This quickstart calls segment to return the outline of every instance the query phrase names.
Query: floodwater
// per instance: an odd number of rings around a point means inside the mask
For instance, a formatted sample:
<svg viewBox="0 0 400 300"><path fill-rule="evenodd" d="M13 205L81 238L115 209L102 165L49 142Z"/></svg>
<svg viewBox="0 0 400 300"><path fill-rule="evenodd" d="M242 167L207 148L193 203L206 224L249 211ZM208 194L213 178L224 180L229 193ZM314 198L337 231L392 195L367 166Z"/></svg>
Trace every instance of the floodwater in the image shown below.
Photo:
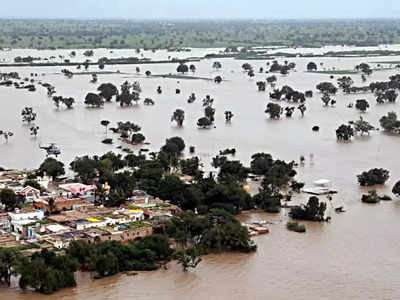
<svg viewBox="0 0 400 300"><path fill-rule="evenodd" d="M184 273L172 263L168 270L145 273L132 277L121 275L94 281L88 274L78 274L78 288L64 290L51 296L25 294L13 289L0 289L0 299L188 299L396 299L400 299L400 241L397 229L400 225L400 202L396 200L375 205L361 204L360 197L365 190L357 186L356 175L369 168L380 167L390 170L391 177L386 186L378 189L379 193L388 194L396 181L400 179L399 138L376 130L368 136L355 138L349 143L336 142L335 130L340 124L363 117L378 128L379 118L391 110L400 113L398 103L377 105L372 94L354 95L336 95L336 107L323 107L318 94L307 100L307 110L303 119L297 110L291 119L270 120L264 112L267 103L269 90L265 93L257 91L256 81L265 79L267 75L258 73L259 66L266 67L265 61L249 61L257 72L252 80L240 70L244 61L229 59L219 59L223 69L215 72L211 67L214 60L204 60L195 64L197 68L196 76L213 78L220 74L226 81L218 85L208 81L149 78L135 73L136 66L106 66L106 72L119 70L125 74L99 75L98 85L91 84L89 75L82 75L67 79L59 74L61 67L21 68L0 68L1 72L17 71L23 77L33 72L40 74L39 79L54 85L58 95L75 97L76 104L73 110L56 109L43 88L39 87L36 92L0 87L0 129L12 130L15 134L7 143L0 139L0 166L11 168L36 168L46 156L39 148L40 143L56 142L64 152L58 157L67 165L75 156L101 154L115 149L120 143L114 135L114 146L100 144L106 133L99 122L106 118L113 124L119 121L132 121L140 125L151 150L158 150L168 137L181 136L188 146L193 144L207 171L211 169L208 162L222 149L235 147L238 151L235 158L248 163L252 154L262 151L271 153L275 158L298 161L301 155L305 155L306 163L298 168L298 179L310 183L319 178L329 178L340 192L333 198L345 204L347 212L338 216L329 208L327 214L333 218L330 224L306 224L306 235L286 231L287 211L283 209L280 215L254 214L240 216L244 221L260 219L272 222L270 235L255 237L259 250L253 254L227 254L206 256L194 271ZM326 68L351 69L360 62L395 61L400 57L373 58L306 58L284 59L297 64L297 70L284 77L279 75L277 87L287 84L301 91L312 89L321 81L331 81L329 75L304 73L306 65L311 60ZM106 103L102 109L87 108L83 103L86 93L95 90L100 83L109 82L119 85L126 80L140 82L143 90L142 98L149 97L155 100L155 106L140 105L122 109L115 103ZM198 129L195 122L203 115L201 100L208 93L215 99L216 117L216 128ZM28 127L22 124L20 113L24 106L32 106L38 115L39 136L35 139L30 136ZM140 65L141 71L149 70L154 74L175 73L176 64ZM363 115L354 108L350 109L345 106L359 98L366 98L372 107ZM178 128L169 119L176 108L184 108L186 116L183 128ZM397 71L375 71L366 82L385 80ZM203 48L190 53L168 54L174 56L195 56L209 52ZM224 110L231 110L235 116L230 124L225 124ZM198 99L192 104L187 104L187 98L194 91ZM18 56L10 52L0 52L0 59ZM356 85L362 85L360 75L352 75ZM59 55L59 51L48 52L31 56ZM313 125L319 125L322 129L317 133L310 131ZM30 50L14 50L21 54L30 55ZM321 49L295 49L307 53ZM162 87L163 95L156 94L157 85ZM301 194L295 201L304 201L307 197ZM353 48L331 47L327 51ZM175 88L181 88L181 95L175 95ZM136 152L140 146L128 146ZM312 152L314 158L312 164L309 157ZM113 54L123 56L117 49ZM398 45L387 49L398 49Z"/></svg>

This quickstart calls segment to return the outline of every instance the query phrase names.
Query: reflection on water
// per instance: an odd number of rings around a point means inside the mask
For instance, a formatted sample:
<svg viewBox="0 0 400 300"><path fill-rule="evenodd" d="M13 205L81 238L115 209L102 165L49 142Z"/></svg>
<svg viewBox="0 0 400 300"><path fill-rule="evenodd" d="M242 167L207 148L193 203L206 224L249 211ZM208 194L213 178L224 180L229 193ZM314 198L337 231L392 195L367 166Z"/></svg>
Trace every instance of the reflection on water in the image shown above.
<svg viewBox="0 0 400 300"><path fill-rule="evenodd" d="M378 192L390 194L390 188L400 177L400 162L397 158L400 138L376 131L369 137L356 138L350 143L337 143L334 131L340 124L359 118L360 113L354 109L346 108L346 104L365 97L371 104L370 110L362 116L377 127L380 117L390 111L399 112L398 104L376 105L372 94L346 96L339 94L335 97L337 104L335 108L322 107L318 94L307 100L307 110L303 119L297 111L291 119L269 120L264 114L268 93L257 92L255 81L265 79L266 75L257 73L251 81L241 70L242 60L220 59L223 67L218 73L211 69L213 60L206 60L196 63L198 76L214 78L219 73L226 81L219 85L207 81L148 78L135 74L135 66L106 66L106 70L119 70L131 75L99 75L99 83L110 82L119 85L126 79L140 81L143 91L142 96L153 98L157 105L121 108L114 103L107 103L103 109L88 109L82 103L87 92L96 90L97 86L89 83L90 76L76 76L69 80L55 73L60 71L60 67L17 68L23 78L32 72L42 74L39 79L53 84L60 95L74 97L77 102L73 110L56 109L41 87L35 93L1 87L0 129L12 130L15 134L7 145L0 139L0 166L20 168L35 168L46 156L38 147L39 143L57 142L64 152L59 158L67 164L76 156L87 154L102 154L119 146L116 135L114 147L99 143L105 136L104 129L100 124L100 120L107 119L114 123L118 121L133 121L141 126L152 150L158 150L167 137L178 135L183 137L187 145L195 145L197 152L209 170L209 161L220 149L236 147L236 158L248 163L251 155L258 151L268 152L279 158L298 161L301 154L306 157L306 164L298 169L299 179L309 183L320 178L331 179L340 192L335 198L346 203L347 213L338 216L329 209L333 221L329 224L307 224L307 234L297 234L286 230L287 210L282 210L281 215L253 214L241 216L244 221L262 219L272 222L270 235L255 237L259 250L253 254L207 255L196 270L185 274L173 262L168 270L145 273L132 277L123 275L92 281L89 274L78 274L78 288L65 290L51 296L20 293L5 288L0 289L0 299L209 299L348 299L398 299L400 295L399 257L400 243L396 229L400 227L400 204L396 201L370 205L360 203L361 190L356 183L356 174L373 167L382 167L391 170L391 179L386 188L380 188ZM360 62L372 62L377 58L297 58L288 60L297 63L297 71L285 77L278 76L278 87L286 84L300 90L313 89L318 82L330 80L328 75L303 73L305 66L311 60L327 68L350 69ZM201 100L208 93L215 99L216 128L208 130L196 129L196 120L203 115ZM38 124L41 129L37 139L30 137L28 128L21 123L20 112L24 106L33 106L38 115ZM139 66L142 71L149 70L154 74L174 73L176 66L172 64ZM175 108L184 108L186 117L183 128L177 128L169 119ZM374 73L367 81L385 80L396 71L380 71ZM224 110L231 110L235 115L230 126L224 123ZM186 102L187 98L194 91L199 99L191 105ZM265 65L265 61L249 61L257 69ZM310 131L313 125L319 125L322 129L317 133ZM27 50L17 50L25 55L44 56L48 54L33 55ZM352 77L356 85L362 85L359 75ZM398 60L398 57L384 57L377 60ZM155 88L162 86L163 94L158 95ZM300 194L295 201L303 201L307 198ZM182 91L181 95L174 95L178 86ZM314 163L310 164L309 155L314 154ZM2 68L1 72L10 72L13 68ZM0 53L0 59L11 53ZM137 152L139 147L130 147Z"/></svg>

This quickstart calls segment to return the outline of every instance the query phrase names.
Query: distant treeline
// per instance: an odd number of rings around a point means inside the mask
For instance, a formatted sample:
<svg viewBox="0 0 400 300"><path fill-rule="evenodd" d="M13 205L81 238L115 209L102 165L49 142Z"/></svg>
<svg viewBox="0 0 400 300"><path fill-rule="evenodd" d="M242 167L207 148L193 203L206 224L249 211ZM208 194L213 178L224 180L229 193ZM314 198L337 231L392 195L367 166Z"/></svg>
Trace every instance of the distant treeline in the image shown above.
<svg viewBox="0 0 400 300"><path fill-rule="evenodd" d="M117 20L10 20L2 19L0 23L0 47L7 48L48 48L52 49L63 48L144 48L151 49L181 47L220 47L243 46L261 46L265 45L318 47L325 45L340 45L375 46L381 44L391 44L400 42L400 20L323 20L263 21L139 21Z"/></svg>

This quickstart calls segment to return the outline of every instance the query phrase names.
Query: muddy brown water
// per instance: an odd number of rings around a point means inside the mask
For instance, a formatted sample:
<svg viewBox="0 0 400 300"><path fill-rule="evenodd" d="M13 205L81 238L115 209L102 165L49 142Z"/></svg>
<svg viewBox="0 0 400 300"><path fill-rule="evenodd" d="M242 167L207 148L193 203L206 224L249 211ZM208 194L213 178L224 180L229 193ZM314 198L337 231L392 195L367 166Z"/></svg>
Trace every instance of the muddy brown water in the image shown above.
<svg viewBox="0 0 400 300"><path fill-rule="evenodd" d="M264 93L257 92L256 81L266 78L266 74L258 74L258 68L265 65L265 61L248 61L255 67L256 77L251 80L239 70L244 61L229 59L219 59L224 67L218 72L211 70L213 60L204 60L198 63L196 75L211 78L221 74L226 81L219 85L207 81L148 78L135 74L135 66L107 66L106 71L119 70L129 75L99 75L99 83L110 82L120 85L126 79L140 81L143 91L142 96L153 98L157 104L153 106L140 105L122 109L116 103L107 103L103 109L89 109L84 106L83 100L87 92L94 91L98 85L89 84L90 76L75 76L70 80L56 74L61 68L17 68L22 77L32 72L42 74L40 80L54 84L59 95L75 97L77 103L73 110L56 109L41 86L34 93L0 86L0 129L7 129L16 133L7 144L0 138L0 166L12 168L35 168L46 156L39 148L39 144L54 142L60 145L63 154L58 158L68 164L75 156L102 154L121 144L112 134L115 144L111 146L99 143L106 135L99 121L107 119L114 123L118 121L132 121L139 124L151 145L145 147L158 150L167 137L182 135L187 145L196 145L196 152L205 164L205 170L210 170L209 161L220 149L236 147L236 158L248 163L252 154L260 151L272 153L274 157L298 161L301 155L305 155L306 163L297 169L299 179L309 184L320 178L329 178L340 192L333 199L346 205L347 213L336 215L328 205L327 215L333 217L330 224L306 224L307 234L297 234L286 230L287 210L283 210L279 215L251 214L239 217L244 221L265 220L272 222L269 235L255 237L259 250L253 254L227 254L206 256L196 270L184 274L173 262L166 270L139 274L133 277L122 275L92 281L89 274L78 274L78 286L49 296L20 292L16 289L0 288L0 299L261 299L398 299L400 295L400 240L397 230L400 225L400 203L397 199L375 205L361 204L360 197L364 190L357 186L356 175L374 166L390 169L391 178L385 187L378 187L378 193L390 194L391 187L400 177L400 161L398 157L400 138L376 131L365 137L358 137L349 143L337 143L334 131L340 124L363 117L377 127L380 117L390 111L399 113L399 104L376 105L372 94L350 95L337 94L337 107L322 107L319 94L307 100L307 110L303 119L297 110L291 119L269 120L264 113L270 88ZM400 56L374 58L304 58L286 59L297 63L297 71L285 77L278 76L278 87L287 84L300 90L314 89L318 82L331 80L328 75L303 73L305 66L311 60L327 68L350 69L359 63L387 60L400 60ZM203 115L201 100L208 93L215 99L216 127L208 130L196 129L196 120ZM22 124L20 112L24 106L33 106L38 115L39 136L35 139L29 136L28 126ZM174 73L176 64L140 65L142 71L149 70L154 74ZM372 107L362 115L355 109L346 108L346 104L361 98L367 99ZM185 109L186 117L183 128L178 128L169 119L175 108ZM376 71L366 82L385 80L397 71ZM30 54L29 50L16 50L11 52L0 52L0 58L8 59L18 53ZM235 115L230 125L225 124L224 110L231 110ZM199 99L192 104L187 103L187 98L194 91ZM360 75L352 75L356 85L361 85ZM319 125L322 129L317 133L310 131L313 125ZM305 201L308 196L298 195L294 201ZM158 85L164 90L162 96L155 93ZM10 72L13 68L0 68L0 72ZM178 86L182 91L181 95L174 95ZM136 152L140 147L128 146ZM312 152L314 158L312 164L309 157ZM311 52L312 48L300 51Z"/></svg>

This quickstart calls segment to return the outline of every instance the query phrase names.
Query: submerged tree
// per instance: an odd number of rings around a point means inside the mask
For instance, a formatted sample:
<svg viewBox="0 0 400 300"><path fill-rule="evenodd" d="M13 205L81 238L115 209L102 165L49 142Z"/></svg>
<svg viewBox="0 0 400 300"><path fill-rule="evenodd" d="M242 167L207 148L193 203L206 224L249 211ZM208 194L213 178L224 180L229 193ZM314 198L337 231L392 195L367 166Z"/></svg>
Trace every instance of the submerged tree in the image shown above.
<svg viewBox="0 0 400 300"><path fill-rule="evenodd" d="M369 134L370 131L375 129L375 127L370 124L370 123L366 121L360 116L360 119L354 122L353 123L355 133L360 133L362 136L364 133Z"/></svg>
<svg viewBox="0 0 400 300"><path fill-rule="evenodd" d="M320 222L325 220L324 218L324 214L327 206L325 202L320 202L318 197L314 196L310 197L306 205L296 206L290 209L289 216L294 219L312 221L316 221Z"/></svg>
<svg viewBox="0 0 400 300"><path fill-rule="evenodd" d="M102 107L104 104L104 102L100 96L96 94L92 93L88 93L85 98L85 99L84 103L89 106L96 107Z"/></svg>
<svg viewBox="0 0 400 300"><path fill-rule="evenodd" d="M174 253L174 257L177 261L179 265L180 263L182 266L183 271L186 272L191 268L196 268L196 267L202 260L200 256L200 250L195 247L190 247L188 248L176 251L175 255Z"/></svg>
<svg viewBox="0 0 400 300"><path fill-rule="evenodd" d="M10 131L6 131L0 130L0 136L3 136L6 141L7 144L8 142L9 138L13 136L14 134Z"/></svg>
<svg viewBox="0 0 400 300"><path fill-rule="evenodd" d="M32 135L35 137L36 137L39 131L39 126L33 126L30 128L31 134Z"/></svg>
<svg viewBox="0 0 400 300"><path fill-rule="evenodd" d="M281 118L280 117L283 111L281 106L278 104L270 102L270 103L267 104L267 109L266 107L265 113L267 113L271 116L269 117L275 119Z"/></svg>
<svg viewBox="0 0 400 300"><path fill-rule="evenodd" d="M99 95L103 98L108 102L111 101L112 97L118 95L118 90L116 86L110 83L102 83L97 89L100 93Z"/></svg>
<svg viewBox="0 0 400 300"><path fill-rule="evenodd" d="M106 120L102 120L100 123L101 125L105 127L105 130L107 136L107 132L108 126L110 123L110 121Z"/></svg>
<svg viewBox="0 0 400 300"><path fill-rule="evenodd" d="M226 122L230 122L233 116L234 116L232 112L230 111L225 111L225 118Z"/></svg>
<svg viewBox="0 0 400 300"><path fill-rule="evenodd" d="M336 131L336 135L338 140L348 141L349 140L354 136L354 132L353 128L349 125L341 124Z"/></svg>
<svg viewBox="0 0 400 300"><path fill-rule="evenodd" d="M174 121L178 124L177 125L181 127L183 124L185 117L185 112L181 109L176 109L173 114L171 118L171 122Z"/></svg>
<svg viewBox="0 0 400 300"><path fill-rule="evenodd" d="M180 73L184 74L188 72L189 70L188 66L186 64L182 63L177 67L177 72Z"/></svg>
<svg viewBox="0 0 400 300"><path fill-rule="evenodd" d="M218 61L215 61L212 66L212 68L218 70L222 68L222 64Z"/></svg>
<svg viewBox="0 0 400 300"><path fill-rule="evenodd" d="M34 121L36 120L37 114L34 112L32 107L26 107L22 110L21 114L23 122L27 122L29 124Z"/></svg>
<svg viewBox="0 0 400 300"><path fill-rule="evenodd" d="M385 169L381 168L374 168L367 171L362 172L361 174L357 176L358 181L361 186L371 186L385 184L385 183L389 178L389 171Z"/></svg>
<svg viewBox="0 0 400 300"><path fill-rule="evenodd" d="M357 102L356 103L355 107L359 110L363 112L364 112L369 108L369 104L367 100L363 99L359 99L355 101Z"/></svg>
<svg viewBox="0 0 400 300"><path fill-rule="evenodd" d="M389 132L396 133L400 133L400 120L398 120L397 115L395 112L390 112L385 116L381 117L381 119L379 120L381 127L385 130Z"/></svg>

